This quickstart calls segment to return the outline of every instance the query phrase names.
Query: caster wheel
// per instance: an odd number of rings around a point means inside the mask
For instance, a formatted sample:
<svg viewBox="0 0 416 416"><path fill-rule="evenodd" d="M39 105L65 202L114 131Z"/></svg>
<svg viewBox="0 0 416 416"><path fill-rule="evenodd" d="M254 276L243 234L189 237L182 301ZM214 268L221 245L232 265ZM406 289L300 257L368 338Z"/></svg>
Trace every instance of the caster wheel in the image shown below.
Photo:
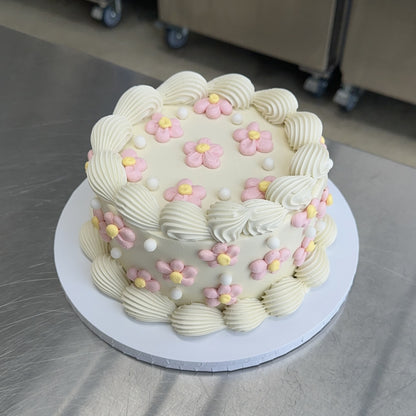
<svg viewBox="0 0 416 416"><path fill-rule="evenodd" d="M328 80L327 78L319 77L314 75L310 75L305 81L303 86L305 90L311 93L316 97L321 97L326 92L328 85Z"/></svg>
<svg viewBox="0 0 416 416"><path fill-rule="evenodd" d="M168 46L174 49L178 49L181 48L186 45L187 42L189 37L189 33L188 29L184 28L174 28L170 27L166 29L165 36Z"/></svg>
<svg viewBox="0 0 416 416"><path fill-rule="evenodd" d="M348 85L344 85L342 88L338 89L333 99L333 101L337 104L343 109L348 112L354 109L363 93L363 90L357 87L352 86Z"/></svg>
<svg viewBox="0 0 416 416"><path fill-rule="evenodd" d="M105 7L103 10L102 21L104 25L110 28L114 27L120 22L121 18L121 12L122 11L118 12L117 11L113 5L112 5Z"/></svg>

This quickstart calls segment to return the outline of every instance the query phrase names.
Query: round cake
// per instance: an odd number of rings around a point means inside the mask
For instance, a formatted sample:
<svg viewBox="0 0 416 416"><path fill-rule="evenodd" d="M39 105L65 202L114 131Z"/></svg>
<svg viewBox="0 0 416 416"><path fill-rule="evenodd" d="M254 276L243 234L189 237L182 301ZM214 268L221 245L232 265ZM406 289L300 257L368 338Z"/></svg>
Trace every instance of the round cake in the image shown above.
<svg viewBox="0 0 416 416"><path fill-rule="evenodd" d="M105 294L121 302L127 314L141 321L169 323L180 335L197 336L228 328L235 331L251 331L270 316L277 317L292 313L299 307L310 288L323 284L329 276L329 261L325 250L336 238L336 225L326 211L333 199L327 187L328 173L332 166L322 133L323 128L320 119L312 113L297 111L298 102L291 92L278 88L256 91L250 80L241 74L224 75L207 82L201 75L188 71L175 74L156 89L145 85L132 87L123 94L116 105L113 114L100 119L92 129L91 146L85 168L89 183L96 196L91 202L91 220L84 224L80 233L81 249L92 262L91 273L94 284Z"/></svg>

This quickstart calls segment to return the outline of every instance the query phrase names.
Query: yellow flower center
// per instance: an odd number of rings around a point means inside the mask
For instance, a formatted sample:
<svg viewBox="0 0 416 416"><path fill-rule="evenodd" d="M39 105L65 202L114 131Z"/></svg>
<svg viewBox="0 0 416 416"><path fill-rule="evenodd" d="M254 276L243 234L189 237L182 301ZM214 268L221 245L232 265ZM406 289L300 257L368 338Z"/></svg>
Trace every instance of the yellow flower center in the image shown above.
<svg viewBox="0 0 416 416"><path fill-rule="evenodd" d="M109 224L111 225L107 225L106 230L107 235L112 239L113 239L118 235L119 231L117 226L113 224Z"/></svg>
<svg viewBox="0 0 416 416"><path fill-rule="evenodd" d="M134 280L134 282L135 286L139 288L144 288L146 285L146 281L142 278L139 277Z"/></svg>
<svg viewBox="0 0 416 416"><path fill-rule="evenodd" d="M253 140L257 140L260 139L260 134L259 132L254 130L250 130L248 133L248 135L249 139Z"/></svg>
<svg viewBox="0 0 416 416"><path fill-rule="evenodd" d="M310 219L314 218L317 214L317 210L315 206L313 205L309 205L307 208L307 218Z"/></svg>
<svg viewBox="0 0 416 416"><path fill-rule="evenodd" d="M226 266L230 265L231 261L231 257L223 253L222 253L217 256L217 261L220 265L225 266Z"/></svg>
<svg viewBox="0 0 416 416"><path fill-rule="evenodd" d="M92 221L93 226L98 229L99 227L99 221L97 217L95 216L93 216L91 221Z"/></svg>
<svg viewBox="0 0 416 416"><path fill-rule="evenodd" d="M305 250L306 252L310 252L314 251L314 250L316 246L314 242L315 241L311 241L308 245Z"/></svg>
<svg viewBox="0 0 416 416"><path fill-rule="evenodd" d="M161 117L158 123L158 125L162 128L168 128L172 126L172 124L169 118L164 116L162 117Z"/></svg>
<svg viewBox="0 0 416 416"><path fill-rule="evenodd" d="M333 204L333 198L332 194L329 194L326 201L326 205L330 206L331 205Z"/></svg>
<svg viewBox="0 0 416 416"><path fill-rule="evenodd" d="M85 161L84 169L85 167L85 172L88 168L89 162L88 160L86 163Z"/></svg>
<svg viewBox="0 0 416 416"><path fill-rule="evenodd" d="M325 138L322 136L321 135L320 142L321 144L325 144Z"/></svg>
<svg viewBox="0 0 416 416"><path fill-rule="evenodd" d="M174 271L171 273L170 273L169 277L172 282L176 284L180 284L183 278L182 274L180 272Z"/></svg>
<svg viewBox="0 0 416 416"><path fill-rule="evenodd" d="M220 303L224 304L228 304L231 300L231 296L228 294L223 294L219 296L219 299Z"/></svg>
<svg viewBox="0 0 416 416"><path fill-rule="evenodd" d="M219 97L217 94L213 93L214 94L210 94L208 98L210 103L213 104L214 104L218 103L220 98Z"/></svg>
<svg viewBox="0 0 416 416"><path fill-rule="evenodd" d="M268 265L268 270L272 273L278 271L280 267L280 261L276 259L277 260L271 261L273 262Z"/></svg>
<svg viewBox="0 0 416 416"><path fill-rule="evenodd" d="M136 159L133 157L124 157L122 160L122 162L123 166L128 167L126 166L131 166L136 164Z"/></svg>
<svg viewBox="0 0 416 416"><path fill-rule="evenodd" d="M178 188L178 190L179 194L184 195L191 195L192 193L192 186L188 184L181 184Z"/></svg>
<svg viewBox="0 0 416 416"><path fill-rule="evenodd" d="M196 151L199 153L204 153L210 149L210 145L205 143L201 143L196 146Z"/></svg>
<svg viewBox="0 0 416 416"><path fill-rule="evenodd" d="M261 181L258 185L258 189L262 192L266 192L271 182L269 181Z"/></svg>

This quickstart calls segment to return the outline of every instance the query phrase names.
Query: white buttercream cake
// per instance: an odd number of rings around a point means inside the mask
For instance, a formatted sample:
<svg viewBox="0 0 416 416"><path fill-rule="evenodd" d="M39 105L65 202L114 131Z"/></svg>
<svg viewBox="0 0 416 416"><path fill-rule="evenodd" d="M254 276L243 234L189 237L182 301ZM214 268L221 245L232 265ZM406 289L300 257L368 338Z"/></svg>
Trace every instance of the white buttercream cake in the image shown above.
<svg viewBox="0 0 416 416"><path fill-rule="evenodd" d="M251 331L269 317L288 315L299 307L310 288L323 284L329 276L329 261L325 250L336 238L336 225L326 210L333 200L327 186L328 172L333 167L322 134L322 123L316 115L298 110L297 100L291 92L278 88L256 91L250 79L238 74L223 75L208 82L195 72L182 72L174 75L155 89L144 85L132 87L121 96L112 114L99 120L92 130L86 173L95 196L91 202L91 219L80 230L81 249L92 262L91 273L94 284L105 294L121 302L126 313L141 321L170 324L180 335L197 336L228 328L235 331Z"/></svg>

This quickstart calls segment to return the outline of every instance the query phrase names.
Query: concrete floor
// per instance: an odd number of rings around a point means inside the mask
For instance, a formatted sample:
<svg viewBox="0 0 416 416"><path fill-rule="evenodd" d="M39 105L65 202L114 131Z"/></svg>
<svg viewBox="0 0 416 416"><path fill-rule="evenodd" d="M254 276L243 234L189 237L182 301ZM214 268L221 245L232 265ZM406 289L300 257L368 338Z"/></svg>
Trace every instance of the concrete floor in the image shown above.
<svg viewBox="0 0 416 416"><path fill-rule="evenodd" d="M339 80L330 85L326 94L318 99L304 91L302 86L307 74L300 71L296 66L202 36L191 33L188 45L180 50L169 49L164 42L164 33L157 21L156 1L123 0L123 19L116 28L108 29L90 17L91 2L83 0L1 0L0 25L55 43L79 50L94 56L161 80L181 70L191 70L199 72L208 80L221 74L233 72L242 73L250 78L258 89L275 87L288 88L298 97L299 109L316 113L324 122L324 135L328 138L401 163L416 167L416 109L413 105L369 92L363 95L357 107L350 113L345 112L332 102L332 98L339 84Z"/></svg>

